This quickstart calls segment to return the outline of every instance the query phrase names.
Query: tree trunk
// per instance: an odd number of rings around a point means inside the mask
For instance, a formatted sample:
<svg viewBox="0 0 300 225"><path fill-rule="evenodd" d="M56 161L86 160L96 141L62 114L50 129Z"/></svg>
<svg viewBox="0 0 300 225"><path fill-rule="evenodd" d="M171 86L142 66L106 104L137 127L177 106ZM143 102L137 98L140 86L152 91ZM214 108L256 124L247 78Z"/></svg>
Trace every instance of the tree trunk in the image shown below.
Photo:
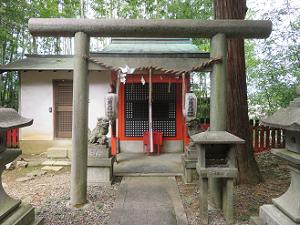
<svg viewBox="0 0 300 225"><path fill-rule="evenodd" d="M236 154L236 160L239 173L237 181L239 183L250 183L254 184L260 182L261 178L258 166L253 155L252 139L250 136L250 129L248 111L246 77L245 63L244 40L240 39L228 39L228 71L227 94L227 130L231 133L236 135L246 140L245 144L237 146L235 150ZM246 4L246 0L214 0L214 10L216 19L244 19L247 9Z"/></svg>

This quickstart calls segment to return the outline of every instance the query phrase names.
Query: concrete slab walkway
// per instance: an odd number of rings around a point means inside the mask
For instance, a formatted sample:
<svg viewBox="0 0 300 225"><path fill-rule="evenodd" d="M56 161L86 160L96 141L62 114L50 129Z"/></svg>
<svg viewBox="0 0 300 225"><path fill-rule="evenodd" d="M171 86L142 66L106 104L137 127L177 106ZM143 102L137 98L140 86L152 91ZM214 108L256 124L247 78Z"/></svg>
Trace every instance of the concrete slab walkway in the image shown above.
<svg viewBox="0 0 300 225"><path fill-rule="evenodd" d="M115 204L111 214L111 219L109 225L186 225L188 224L186 216L176 183L175 177L123 177L120 187L120 190Z"/></svg>
<svg viewBox="0 0 300 225"><path fill-rule="evenodd" d="M164 153L160 155L154 155L148 156L143 153L121 153L117 155L118 163L114 163L114 175L117 176L127 176L125 177L132 176L181 176L183 172L182 162L181 157L182 153Z"/></svg>

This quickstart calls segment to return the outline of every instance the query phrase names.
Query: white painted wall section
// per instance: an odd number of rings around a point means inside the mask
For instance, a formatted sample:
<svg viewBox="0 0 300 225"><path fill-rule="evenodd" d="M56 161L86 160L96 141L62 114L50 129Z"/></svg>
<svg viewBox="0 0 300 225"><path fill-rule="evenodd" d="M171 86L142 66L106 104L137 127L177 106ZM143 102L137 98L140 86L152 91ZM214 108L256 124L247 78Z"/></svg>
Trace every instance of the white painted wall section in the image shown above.
<svg viewBox="0 0 300 225"><path fill-rule="evenodd" d="M23 116L34 119L33 126L22 129L20 135L20 140L54 140L54 116L53 109L54 111L53 98L53 80L68 79L72 79L72 72L64 71L60 71L56 72L52 71L29 71L25 72L21 72L20 104L19 111ZM89 122L88 126L92 130L95 126L97 122L97 118L105 115L104 102L105 95L110 91L111 73L110 71L94 71L89 74L90 87L89 90ZM48 112L50 107L52 107L52 112Z"/></svg>

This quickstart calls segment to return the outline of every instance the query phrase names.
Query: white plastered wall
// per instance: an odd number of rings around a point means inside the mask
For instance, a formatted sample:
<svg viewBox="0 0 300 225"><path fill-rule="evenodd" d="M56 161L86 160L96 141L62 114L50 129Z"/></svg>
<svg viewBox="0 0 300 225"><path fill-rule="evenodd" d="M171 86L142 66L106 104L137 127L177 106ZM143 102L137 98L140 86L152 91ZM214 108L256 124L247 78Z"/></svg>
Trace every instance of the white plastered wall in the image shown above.
<svg viewBox="0 0 300 225"><path fill-rule="evenodd" d="M24 117L33 118L34 122L32 126L22 129L20 135L20 140L54 140L54 113L49 111L50 106L54 110L53 99L53 80L68 79L72 79L72 72L64 71L40 71L42 72L34 71L29 71L25 72L21 72L20 101L20 112ZM110 90L110 85L111 75L110 71L92 71L89 75L90 86L89 91L89 122L88 126L92 130L95 126L97 122L97 118L105 115L104 102L104 98Z"/></svg>

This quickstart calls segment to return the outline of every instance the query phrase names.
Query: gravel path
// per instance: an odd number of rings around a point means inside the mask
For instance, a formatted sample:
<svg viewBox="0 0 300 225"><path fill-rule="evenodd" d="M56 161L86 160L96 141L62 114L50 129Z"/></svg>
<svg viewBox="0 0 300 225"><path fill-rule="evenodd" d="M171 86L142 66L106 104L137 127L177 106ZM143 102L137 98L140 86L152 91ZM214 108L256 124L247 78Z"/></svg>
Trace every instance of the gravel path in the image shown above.
<svg viewBox="0 0 300 225"><path fill-rule="evenodd" d="M41 173L41 167L36 164L27 168L17 169L4 172L3 177L4 187L8 194L15 198L20 199L24 202L32 204L36 209L36 213L40 216L45 218L45 225L100 225L108 223L110 215L116 196L120 184L120 180L111 186L95 187L88 187L88 197L91 201L87 208L74 210L67 207L69 199L70 185L69 181L70 177L70 169L67 167L56 173L49 172L46 174ZM285 162L276 158L269 152L265 152L256 156L264 182L257 185L240 185L235 187L235 217L238 224L249 224L249 220L250 216L257 216L259 207L264 204L271 203L271 199L279 196L287 190L290 182L290 176ZM200 220L199 215L199 190L198 185L183 185L181 178L177 177L177 182L188 220L189 225L198 225ZM210 224L216 224L221 225L226 224L219 212L215 211L210 211ZM30 178L25 181L15 181L25 177Z"/></svg>
<svg viewBox="0 0 300 225"><path fill-rule="evenodd" d="M256 155L256 158L264 181L256 185L241 185L235 186L234 197L234 204L236 224L249 224L249 220L251 216L257 216L259 211L259 207L264 204L272 204L271 200L283 194L287 189L290 183L290 175L286 162L275 157L269 152L264 152ZM198 184L184 185L180 177L176 179L188 219L189 225L196 225L200 224L199 207L200 204ZM210 224L221 225L226 225L226 223L219 212L210 210L209 215Z"/></svg>
<svg viewBox="0 0 300 225"><path fill-rule="evenodd" d="M31 167L24 169L18 169L10 171L6 171L3 176L4 187L7 193L14 198L20 199L24 202L32 204L36 209L36 214L45 218L45 225L66 225L70 224L75 225L100 225L105 224L108 222L111 210L113 206L118 188L120 182L116 182L113 186L108 186L98 187L94 186L88 187L88 198L91 203L83 209L72 209L67 207L69 199L70 187L70 168L65 168L59 172L55 173L39 174L40 167ZM15 181L18 177L33 177L30 180L21 182Z"/></svg>

